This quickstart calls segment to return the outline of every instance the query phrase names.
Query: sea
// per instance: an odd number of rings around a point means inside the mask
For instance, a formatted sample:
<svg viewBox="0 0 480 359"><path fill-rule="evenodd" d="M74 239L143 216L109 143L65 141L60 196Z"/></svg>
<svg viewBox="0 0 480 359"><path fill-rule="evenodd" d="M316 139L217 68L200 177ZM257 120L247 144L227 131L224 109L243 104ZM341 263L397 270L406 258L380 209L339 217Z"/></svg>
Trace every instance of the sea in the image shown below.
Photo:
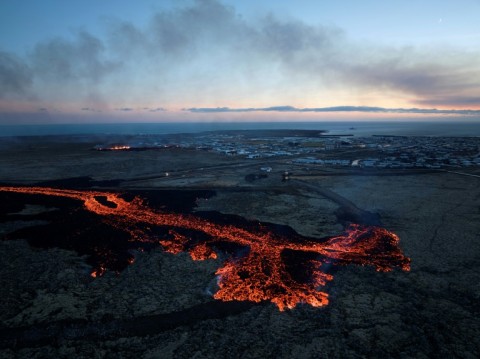
<svg viewBox="0 0 480 359"><path fill-rule="evenodd" d="M91 134L116 135L150 135L184 133L196 133L208 131L235 130L264 130L273 129L322 130L331 135L351 135L361 137L376 135L405 136L443 136L466 137L480 137L480 118L473 119L463 119L448 121L444 120L414 121L335 121L309 122L213 122L189 123L185 122L167 123L132 123L88 124L51 124L19 125L0 125L0 137L11 136L37 136L60 135L87 135Z"/></svg>

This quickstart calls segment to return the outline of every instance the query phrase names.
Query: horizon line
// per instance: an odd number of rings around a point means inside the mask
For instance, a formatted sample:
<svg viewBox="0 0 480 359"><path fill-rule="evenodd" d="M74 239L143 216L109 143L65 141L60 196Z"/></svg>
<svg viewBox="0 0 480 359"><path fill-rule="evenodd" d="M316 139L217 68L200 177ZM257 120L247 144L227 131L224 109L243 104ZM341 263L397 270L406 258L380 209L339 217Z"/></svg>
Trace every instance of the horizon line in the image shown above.
<svg viewBox="0 0 480 359"><path fill-rule="evenodd" d="M246 112L294 112L298 113L313 112L353 112L376 113L394 113L427 114L442 114L465 115L480 115L480 110L472 109L448 109L426 108L392 108L368 106L343 106L302 108L286 105L288 106L281 106L261 107L257 108L253 107L243 108L217 107L199 107L183 108L182 111L194 113L224 113L231 112L235 113Z"/></svg>

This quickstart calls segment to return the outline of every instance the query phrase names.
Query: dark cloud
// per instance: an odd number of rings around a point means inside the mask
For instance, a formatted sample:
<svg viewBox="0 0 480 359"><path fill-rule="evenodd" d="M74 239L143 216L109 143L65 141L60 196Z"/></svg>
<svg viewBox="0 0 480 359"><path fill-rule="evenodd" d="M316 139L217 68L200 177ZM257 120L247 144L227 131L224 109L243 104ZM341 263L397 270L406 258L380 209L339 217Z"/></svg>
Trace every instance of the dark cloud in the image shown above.
<svg viewBox="0 0 480 359"><path fill-rule="evenodd" d="M228 61L228 69L233 74L241 72L247 76L252 66L266 69L280 65L288 67L300 65L305 59L305 53L315 54L315 62L319 64L328 61L333 61L337 47L344 37L343 33L339 28L307 25L299 21L282 21L272 15L253 21L247 21L238 14L233 7L227 6L216 0L195 0L190 5L154 14L148 26L141 28L125 21L111 21L108 45L122 59L136 57L150 56L150 65L164 71L179 70L184 63L196 68L200 61L207 60L209 69L221 71L218 67ZM228 73L217 73L222 76L228 76ZM203 63L201 69L205 71ZM164 69L166 63L169 67Z"/></svg>
<svg viewBox="0 0 480 359"><path fill-rule="evenodd" d="M39 43L25 60L0 52L0 97L10 93L22 96L33 82L39 96L43 95L42 88L52 89L44 96L62 97L64 93L88 98L104 96L111 101L120 101L116 95L125 95L124 102L148 93L165 96L167 102L182 96L183 101L195 97L200 104L229 97L264 96L271 97L305 89L323 91L327 88L356 93L373 90L398 97L411 98L420 106L474 106L476 99L480 98L480 70L478 66L478 52L465 53L435 48L426 49L400 48L351 42L341 29L330 26L310 25L299 21L268 15L252 20L242 18L234 9L216 0L195 0L170 10L153 14L149 23L142 27L125 21L110 20L108 37L100 39L84 31L77 33L72 39L59 38ZM245 112L259 109L227 109L218 108L209 112ZM287 106L260 109L262 111L297 111ZM358 107L355 111L372 112ZM387 108L376 112L390 112ZM129 90L134 96L126 95Z"/></svg>
<svg viewBox="0 0 480 359"><path fill-rule="evenodd" d="M443 97L436 97L414 101L419 105L424 106L456 106L460 107L467 106L480 106L480 96L445 96Z"/></svg>
<svg viewBox="0 0 480 359"><path fill-rule="evenodd" d="M144 110L151 112L165 112L168 110L162 107L157 107L159 108L144 108Z"/></svg>
<svg viewBox="0 0 480 359"><path fill-rule="evenodd" d="M285 20L281 20L270 15L261 22L252 28L251 34L255 37L252 40L255 51L257 51L295 72L302 69L297 66L307 65L309 69L321 67L325 70L338 60L339 51L345 44L345 40L343 32L339 29L334 27L316 26L307 25L299 21Z"/></svg>
<svg viewBox="0 0 480 359"><path fill-rule="evenodd" d="M355 112L378 113L399 113L422 114L440 114L463 115L480 115L480 110L466 109L468 110L453 110L455 109L444 110L432 108L428 109L416 108L387 108L379 107L357 106L343 106L314 108L298 108L291 106L273 106L275 107L255 108L231 108L227 107L205 108L186 108L182 110L195 113L214 113L237 112L268 112L272 111L283 112Z"/></svg>
<svg viewBox="0 0 480 359"><path fill-rule="evenodd" d="M198 108L192 107L194 108L183 108L182 110L184 111L196 113L214 113L235 112L244 112L261 111L261 109L249 108L232 108L226 107L204 108Z"/></svg>
<svg viewBox="0 0 480 359"><path fill-rule="evenodd" d="M401 50L391 49L388 54L380 54L381 60L371 60L367 62L359 61L360 62L351 61L345 65L341 75L353 84L362 87L368 87L380 90L390 90L418 96L417 104L421 103L433 105L455 105L451 102L440 103L433 98L446 97L463 92L467 89L480 94L480 72L468 56L453 63L441 58L433 59L431 54L423 54L418 50L406 50L404 54L400 54ZM467 104L472 105L472 103L463 103Z"/></svg>
<svg viewBox="0 0 480 359"><path fill-rule="evenodd" d="M143 30L125 22L118 28L122 34L123 48L137 49L144 46L143 53L149 52L153 58L157 59L160 70L175 71L186 62L196 69L197 59L206 55L211 67L210 71L196 72L196 76L206 75L204 79L210 88L215 88L216 82L209 82L208 74L214 73L216 77L241 78L243 82L254 86L270 75L279 76L278 89L312 82L342 88L350 86L356 90L372 89L417 96L419 101L428 103L442 95L456 93L468 86L473 93L480 93L480 72L475 60L478 54L444 53L442 49L429 50L409 48L398 48L350 42L340 28L308 25L299 21L280 19L270 14L257 21L247 21L238 16L234 9L214 0L196 0L192 5L157 14L153 18L149 27ZM221 61L230 65L225 69Z"/></svg>
<svg viewBox="0 0 480 359"><path fill-rule="evenodd" d="M178 70L180 64L187 62L191 65L195 65L199 58L208 54L215 61L217 50L224 51L231 51L245 39L250 30L233 9L215 0L195 0L191 4L178 6L169 11L155 12L146 26L140 27L126 21L111 20L109 29L108 46L120 61L133 60L141 62L147 62L149 66L165 72ZM126 67L132 63L125 63Z"/></svg>
<svg viewBox="0 0 480 359"><path fill-rule="evenodd" d="M271 106L273 107L256 108L250 107L252 108L231 108L227 107L205 108L185 108L181 110L190 112L199 113L212 113L219 112L217 113L228 112L254 112L258 111L267 112L271 111L286 112L305 112L304 109L300 109L290 106Z"/></svg>
<svg viewBox="0 0 480 359"><path fill-rule="evenodd" d="M132 24L125 21L115 20L111 20L107 45L114 53L121 55L120 61L124 61L124 59L136 55L140 55L138 52L150 47L146 34ZM143 52L141 55L145 55Z"/></svg>
<svg viewBox="0 0 480 359"><path fill-rule="evenodd" d="M93 108L88 107L85 107L81 108L81 111L94 112L101 112L103 111Z"/></svg>
<svg viewBox="0 0 480 359"><path fill-rule="evenodd" d="M232 43L235 32L244 31L244 26L237 16L233 8L228 7L217 1L213 0L196 0L192 6L182 8L168 12L159 13L155 14L152 20L150 29L153 36L153 45L164 54L173 54L177 55L187 49L191 56L191 50L203 51L212 45L220 43Z"/></svg>
<svg viewBox="0 0 480 359"><path fill-rule="evenodd" d="M37 44L30 56L31 65L34 70L37 77L61 83L67 82L78 81L93 83L100 81L105 75L111 72L116 66L114 62L104 59L104 54L105 50L103 42L86 32L79 32L75 39L71 41L61 38L59 38Z"/></svg>
<svg viewBox="0 0 480 359"><path fill-rule="evenodd" d="M32 72L26 63L21 59L14 55L1 51L0 52L0 99L8 95L22 95L26 94L32 83Z"/></svg>
<svg viewBox="0 0 480 359"><path fill-rule="evenodd" d="M114 110L118 111L129 112L135 110L132 108L125 107L123 108L117 108Z"/></svg>

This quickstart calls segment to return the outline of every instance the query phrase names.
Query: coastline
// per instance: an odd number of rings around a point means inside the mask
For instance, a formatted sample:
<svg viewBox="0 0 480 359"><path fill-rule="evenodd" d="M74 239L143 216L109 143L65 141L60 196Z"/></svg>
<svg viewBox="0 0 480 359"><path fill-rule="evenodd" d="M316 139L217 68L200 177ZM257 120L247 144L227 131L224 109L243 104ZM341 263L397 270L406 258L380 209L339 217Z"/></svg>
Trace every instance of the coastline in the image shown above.
<svg viewBox="0 0 480 359"><path fill-rule="evenodd" d="M442 118L436 120L414 122L410 121L394 120L323 121L301 122L212 122L149 123L89 124L36 124L14 125L0 125L0 137L35 136L70 135L152 135L210 132L211 131L252 130L309 130L328 131L324 135L343 135L350 134L354 136L369 136L374 135L393 136L397 135L402 136L408 135L425 136L480 136L480 119L473 118L449 119Z"/></svg>

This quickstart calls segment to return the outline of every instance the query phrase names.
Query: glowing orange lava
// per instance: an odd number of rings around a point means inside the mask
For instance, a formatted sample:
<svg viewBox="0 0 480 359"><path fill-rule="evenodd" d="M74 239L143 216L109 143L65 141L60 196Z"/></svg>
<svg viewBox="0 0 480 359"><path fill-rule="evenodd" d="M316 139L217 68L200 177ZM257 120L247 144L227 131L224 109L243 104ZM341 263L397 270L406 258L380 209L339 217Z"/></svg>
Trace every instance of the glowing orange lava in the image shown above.
<svg viewBox="0 0 480 359"><path fill-rule="evenodd" d="M131 149L131 147L127 145L112 145L114 146L106 147L98 147L97 150L100 151L127 151Z"/></svg>
<svg viewBox="0 0 480 359"><path fill-rule="evenodd" d="M399 247L399 237L383 228L351 225L344 234L322 240L295 235L287 236L278 234L260 224L254 228L244 228L234 225L217 223L191 215L159 212L150 208L137 196L131 201L123 200L119 194L106 192L69 190L38 187L0 187L0 191L65 197L83 201L85 209L99 215L111 225L130 233L131 240L152 243L159 243L169 253L178 253L188 251L194 260L216 259L218 255L218 243L231 243L246 248L246 254L237 259L231 258L217 271L219 290L214 294L214 298L225 301L244 300L256 302L270 301L276 304L281 311L287 308L293 308L299 303L307 303L318 308L328 304L328 293L317 290L333 278L324 268L330 264L339 265L353 264L373 266L377 271L390 271L396 266L407 272L410 268L410 259L404 256ZM301 263L307 279L300 280L294 275L285 258L289 253L306 254L312 256ZM169 235L165 238L157 238L148 228L154 226L169 228ZM181 233L190 230L202 233L206 237L199 241L194 241L187 235ZM101 266L91 273L92 277L101 276L107 268Z"/></svg>

